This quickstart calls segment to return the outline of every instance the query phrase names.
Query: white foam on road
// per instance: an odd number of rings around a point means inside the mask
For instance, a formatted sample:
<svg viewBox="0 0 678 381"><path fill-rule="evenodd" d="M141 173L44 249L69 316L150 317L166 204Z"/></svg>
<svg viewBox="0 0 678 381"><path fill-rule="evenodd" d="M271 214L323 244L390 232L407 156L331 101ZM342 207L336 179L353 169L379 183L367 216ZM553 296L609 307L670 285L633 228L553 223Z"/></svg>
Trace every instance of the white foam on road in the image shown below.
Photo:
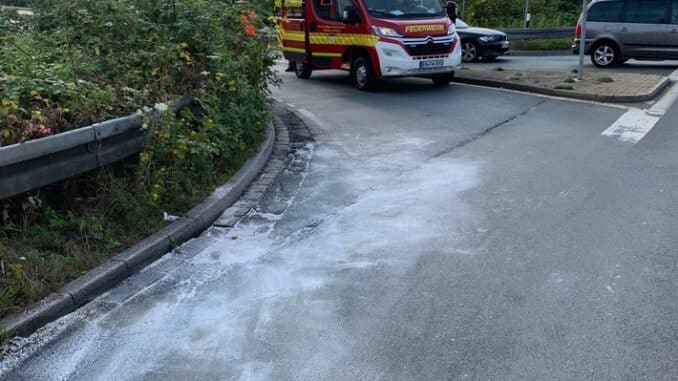
<svg viewBox="0 0 678 381"><path fill-rule="evenodd" d="M295 219L266 218L239 224L223 236L213 235L214 242L184 264L181 271L168 274L168 281L146 289L109 310L98 312L91 310L92 304L73 314L70 319L80 319L82 324L32 358L17 374L25 379L48 380L108 380L112 377L123 380L208 379L258 380L277 379L292 364L298 367L288 372L299 374L299 379L327 379L338 363L349 363L356 340L335 313L342 308L342 295L333 291L360 272L373 270L399 276L408 273L422 255L437 253L456 255L462 251L460 225L474 219L475 213L461 200L461 194L478 184L478 165L443 156L409 168L400 175L381 170L379 165L350 163L355 171L310 173L316 178L303 191L305 199L292 207L291 215L303 215L301 228L290 233L284 227ZM348 203L323 202L328 184L317 180L332 173L342 186L334 190L353 196ZM335 162L344 152L324 145L315 159L315 172ZM306 224L303 219L321 214L318 222ZM397 143L392 149L402 151L403 147ZM368 371L376 374L380 371L375 368Z"/></svg>
<svg viewBox="0 0 678 381"><path fill-rule="evenodd" d="M641 141L654 127L675 102L678 98L678 69L669 76L672 84L668 91L649 109L645 109L631 108L609 127L601 133L602 136L615 137L620 141L635 144Z"/></svg>

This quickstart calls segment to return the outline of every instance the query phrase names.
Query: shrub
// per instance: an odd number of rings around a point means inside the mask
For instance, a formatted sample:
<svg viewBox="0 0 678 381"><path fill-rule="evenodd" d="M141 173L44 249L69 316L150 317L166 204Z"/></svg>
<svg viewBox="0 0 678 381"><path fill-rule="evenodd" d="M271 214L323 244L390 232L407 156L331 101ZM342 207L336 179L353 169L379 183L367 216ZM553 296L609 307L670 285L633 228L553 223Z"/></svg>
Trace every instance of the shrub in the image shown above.
<svg viewBox="0 0 678 381"><path fill-rule="evenodd" d="M572 38L558 38L556 39L546 39L524 40L519 40L521 39L511 41L511 49L518 51L542 51L565 50L570 50L572 43Z"/></svg>
<svg viewBox="0 0 678 381"><path fill-rule="evenodd" d="M18 27L8 16L0 29L0 146L63 131L127 113L187 93L204 96L232 80L239 82L240 90L263 94L271 75L272 57L259 38L248 38L239 20L240 15L247 10L247 5L205 0L76 0L72 1L36 0L32 4L37 16L22 21ZM218 76L225 81L216 81Z"/></svg>
<svg viewBox="0 0 678 381"><path fill-rule="evenodd" d="M142 153L128 161L0 203L0 268L0 317L34 302L114 253L162 225L162 212L182 213L234 172L258 144L267 120L268 88L274 77L272 65L276 56L268 48L268 40L262 35L254 35L241 24L242 15L260 27L268 15L260 10L256 18L250 16L250 8L267 9L267 4L250 4L213 0L35 0L30 3L36 16L22 19L7 9L0 18L0 146L42 137L141 110L149 106L168 107L166 102L188 94L200 103L204 112L200 117L185 111L177 119L171 109L159 119L146 121L143 126L147 139Z"/></svg>

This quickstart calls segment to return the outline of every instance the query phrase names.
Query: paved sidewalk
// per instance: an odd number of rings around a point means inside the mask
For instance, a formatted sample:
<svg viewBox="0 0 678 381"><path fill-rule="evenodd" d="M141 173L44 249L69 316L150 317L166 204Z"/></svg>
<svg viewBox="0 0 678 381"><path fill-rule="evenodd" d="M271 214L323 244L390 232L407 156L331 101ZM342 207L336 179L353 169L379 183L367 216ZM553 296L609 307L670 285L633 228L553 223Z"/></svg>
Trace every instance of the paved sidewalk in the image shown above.
<svg viewBox="0 0 678 381"><path fill-rule="evenodd" d="M642 102L650 100L657 96L670 82L667 76L647 74L609 72L587 72L583 81L577 81L577 73L569 72L525 71L513 69L504 69L500 66L489 67L481 69L466 67L456 73L456 82L512 89L550 95L605 102Z"/></svg>

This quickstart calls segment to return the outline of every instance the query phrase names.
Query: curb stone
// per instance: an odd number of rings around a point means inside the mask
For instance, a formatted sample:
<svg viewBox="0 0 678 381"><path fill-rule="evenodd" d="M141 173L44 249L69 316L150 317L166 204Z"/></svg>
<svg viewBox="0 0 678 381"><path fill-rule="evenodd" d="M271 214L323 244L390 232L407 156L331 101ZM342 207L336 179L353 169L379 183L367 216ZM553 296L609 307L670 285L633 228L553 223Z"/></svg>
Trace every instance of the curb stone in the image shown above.
<svg viewBox="0 0 678 381"><path fill-rule="evenodd" d="M239 200L224 211L212 226L226 230L233 228L238 222L249 214L255 208L256 204L263 196L275 179L278 174L285 166L285 160L289 152L289 136L286 124L277 116L278 111L274 109L273 114L275 115L274 124L276 131L276 140L275 147L268 162L259 174L257 179L251 183L248 189ZM288 147L286 151L281 149L281 147Z"/></svg>
<svg viewBox="0 0 678 381"><path fill-rule="evenodd" d="M192 209L183 217L91 270L81 277L65 285L60 292L52 294L25 311L9 317L0 322L3 332L9 332L16 336L28 336L43 326L72 312L140 270L144 267L178 246L206 230L218 219L227 208L236 202L265 166L273 153L276 134L273 125L269 123L264 139L254 157L250 158L234 176L204 201Z"/></svg>
<svg viewBox="0 0 678 381"><path fill-rule="evenodd" d="M586 93L574 91L553 89L529 85L528 84L488 79L472 78L456 76L453 82L489 87L501 88L545 95L576 99L600 102L617 103L631 103L644 102L652 100L664 90L671 82L668 77L663 79L653 90L646 94L621 96Z"/></svg>
<svg viewBox="0 0 678 381"><path fill-rule="evenodd" d="M506 55L507 57L514 56L518 57L523 56L568 56L573 55L571 48L567 50L535 50L531 51L527 50L519 50L511 51Z"/></svg>

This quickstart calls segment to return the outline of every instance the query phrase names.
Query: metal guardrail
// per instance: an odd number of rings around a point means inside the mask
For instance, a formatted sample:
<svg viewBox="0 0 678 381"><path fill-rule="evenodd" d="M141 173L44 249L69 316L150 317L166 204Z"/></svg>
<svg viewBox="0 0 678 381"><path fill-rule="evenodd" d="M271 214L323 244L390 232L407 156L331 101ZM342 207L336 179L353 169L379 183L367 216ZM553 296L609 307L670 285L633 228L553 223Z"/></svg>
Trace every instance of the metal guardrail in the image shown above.
<svg viewBox="0 0 678 381"><path fill-rule="evenodd" d="M550 39L565 38L574 38L575 28L573 27L564 27L560 28L532 29L506 29L502 31L508 35L509 39L518 40Z"/></svg>
<svg viewBox="0 0 678 381"><path fill-rule="evenodd" d="M142 150L145 136L140 129L144 117L139 114L111 120L39 139L0 148L0 199L4 199L79 175L92 170L122 160ZM153 117L158 115L157 111L149 111L146 116Z"/></svg>
<svg viewBox="0 0 678 381"><path fill-rule="evenodd" d="M30 16L34 15L33 11L29 8L14 6L12 6L0 5L0 9L12 10L16 10L17 14L20 16Z"/></svg>

